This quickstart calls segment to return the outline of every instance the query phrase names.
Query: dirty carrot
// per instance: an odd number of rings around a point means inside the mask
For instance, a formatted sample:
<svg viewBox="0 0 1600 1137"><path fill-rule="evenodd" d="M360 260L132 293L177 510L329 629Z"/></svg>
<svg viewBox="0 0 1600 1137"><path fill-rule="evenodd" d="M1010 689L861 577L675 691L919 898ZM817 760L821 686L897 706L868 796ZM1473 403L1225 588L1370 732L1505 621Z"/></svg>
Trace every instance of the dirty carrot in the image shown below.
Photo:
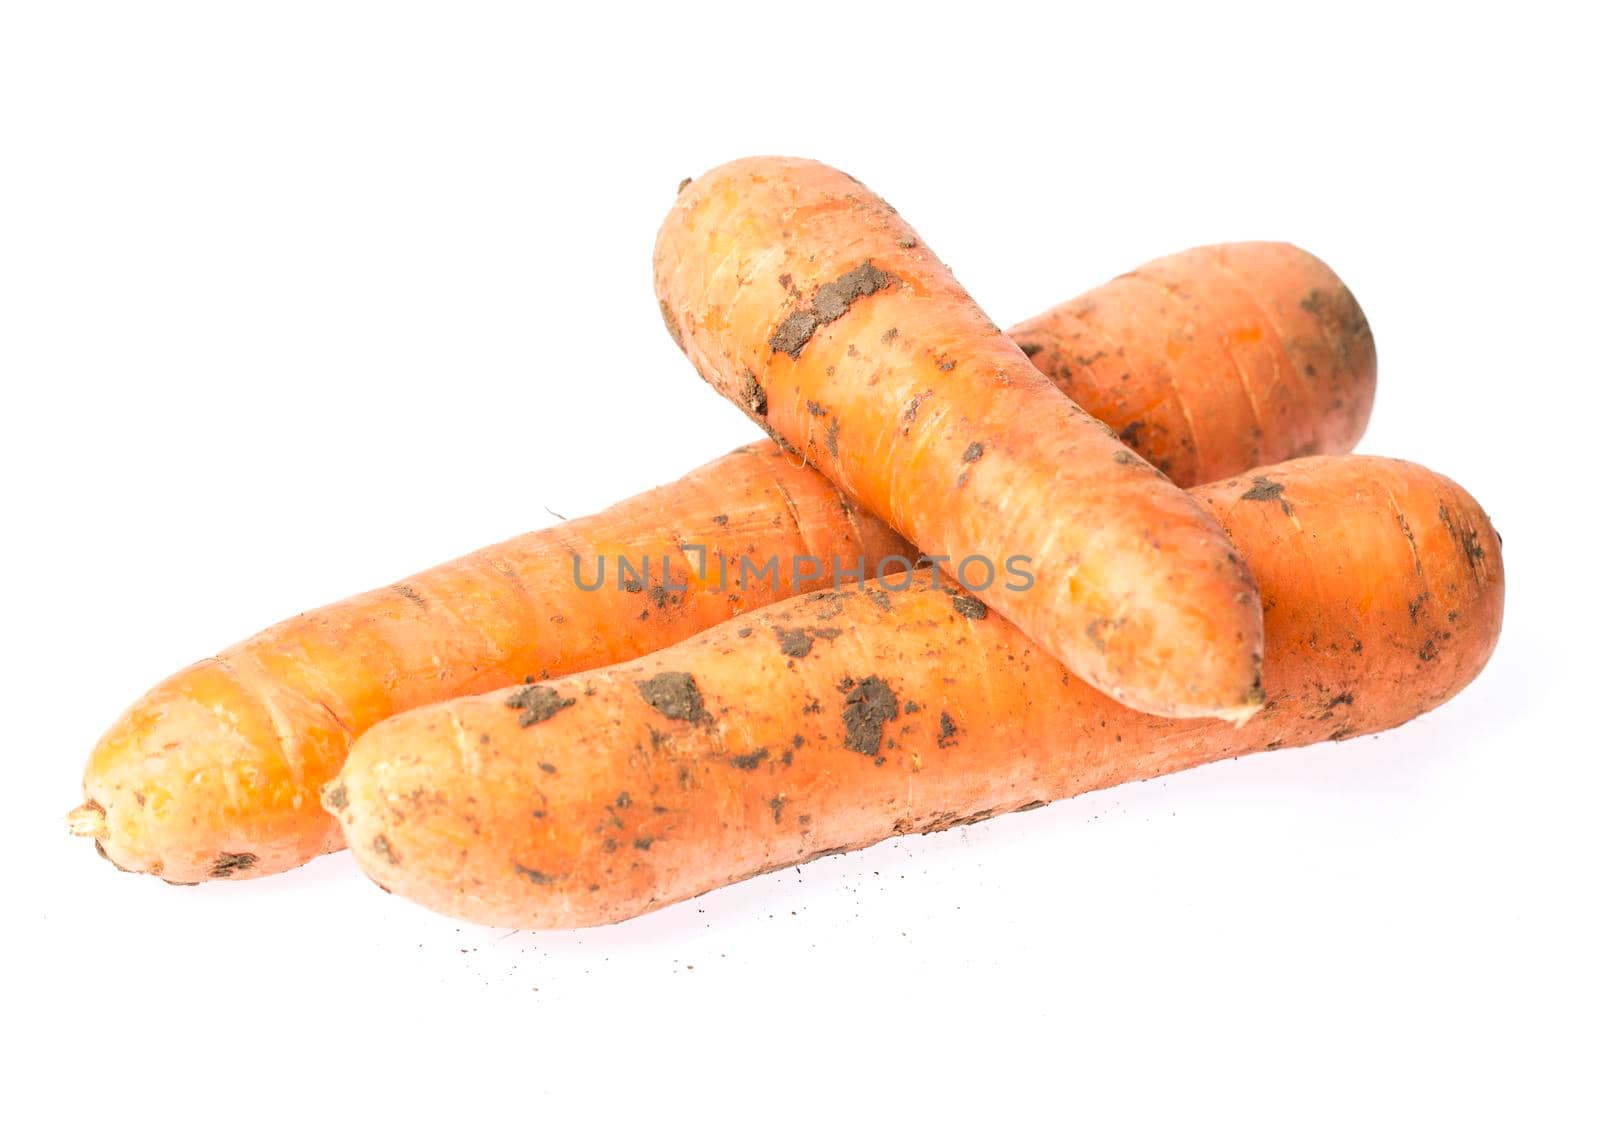
<svg viewBox="0 0 1600 1137"><path fill-rule="evenodd" d="M994 606L1077 675L1123 703L1156 715L1246 720L1261 707L1262 615L1255 582L1217 524L1195 502L1057 388L990 321L899 214L857 181L827 165L799 159L751 158L724 165L683 187L657 238L656 291L667 327L704 378L851 496L923 550L984 578L997 566L1026 563L1033 583L991 592Z"/></svg>
<svg viewBox="0 0 1600 1137"><path fill-rule="evenodd" d="M885 525L855 508L813 469L766 443L734 451L688 476L597 515L512 539L383 588L294 617L175 675L141 698L101 740L89 762L73 826L118 866L180 882L246 878L287 869L343 844L336 824L316 803L316 788L336 774L354 737L391 714L443 699L586 669L645 654L745 610L828 583L829 572L796 581L794 558L810 554L829 566L915 553ZM1201 470L1218 477L1245 468L1245 452L1282 460L1308 447L1346 451L1360 435L1375 383L1372 347L1364 323L1319 339L1291 318L1311 296L1329 297L1333 311L1359 312L1344 286L1320 261L1290 246L1257 243L1195 249L1154 263L1185 297L1208 296L1234 279L1255 302L1227 307L1127 294L1116 280L1013 329L1015 337L1053 379L1123 434L1124 440L1183 485ZM1174 358L1169 343L1229 342L1243 372L1286 377L1261 389L1262 437L1243 441L1228 436L1237 416L1212 413L1240 395L1230 384L1207 384L1194 351ZM681 546L705 546L707 564L777 558L775 574L691 575L701 560ZM621 555L636 569L649 557L650 581L617 579ZM588 587L605 557L604 587L588 592L575 585L573 556ZM674 592L662 580L661 556L670 557Z"/></svg>
<svg viewBox="0 0 1600 1137"><path fill-rule="evenodd" d="M406 712L365 734L325 796L362 868L384 887L441 912L488 924L532 928L592 925L626 919L742 878L904 834L933 831L1238 754L1354 737L1393 727L1450 699L1482 669L1498 637L1504 600L1500 542L1483 510L1455 483L1410 463L1367 457L1297 459L1194 491L1251 560L1266 606L1265 708L1245 725L1145 716L1081 684L976 596L932 586L927 573L785 600L634 662Z"/></svg>

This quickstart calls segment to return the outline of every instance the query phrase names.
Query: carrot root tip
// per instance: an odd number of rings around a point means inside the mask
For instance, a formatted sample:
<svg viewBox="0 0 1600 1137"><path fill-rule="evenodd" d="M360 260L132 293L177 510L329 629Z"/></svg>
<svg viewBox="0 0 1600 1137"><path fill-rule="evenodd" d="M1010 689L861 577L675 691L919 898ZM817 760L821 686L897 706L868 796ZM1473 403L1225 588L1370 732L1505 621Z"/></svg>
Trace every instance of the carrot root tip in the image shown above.
<svg viewBox="0 0 1600 1137"><path fill-rule="evenodd" d="M1264 708L1264 702L1257 700L1241 706L1217 712L1216 716L1237 728L1244 725L1259 712Z"/></svg>
<svg viewBox="0 0 1600 1137"><path fill-rule="evenodd" d="M86 802L69 812L67 819L69 830L73 836L92 838L98 841L108 835L104 808L98 803L92 800Z"/></svg>

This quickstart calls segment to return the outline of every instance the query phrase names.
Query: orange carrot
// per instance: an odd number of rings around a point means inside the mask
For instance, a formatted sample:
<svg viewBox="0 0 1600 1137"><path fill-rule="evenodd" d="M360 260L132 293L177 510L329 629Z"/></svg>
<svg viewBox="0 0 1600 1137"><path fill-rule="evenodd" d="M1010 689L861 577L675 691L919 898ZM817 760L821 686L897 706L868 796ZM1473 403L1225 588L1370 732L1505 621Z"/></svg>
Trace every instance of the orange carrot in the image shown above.
<svg viewBox="0 0 1600 1137"><path fill-rule="evenodd" d="M1242 753L1350 737L1390 728L1445 702L1483 668L1498 637L1504 598L1499 541L1481 508L1453 482L1404 461L1352 457L1300 459L1196 490L1197 499L1227 528L1254 568L1267 607L1266 708L1244 726L1147 716L1119 705L1079 682L975 596L933 588L926 575L789 599L636 661L408 712L379 725L357 742L341 777L324 794L362 868L385 888L439 911L488 924L539 929L619 921L745 877L911 832L931 831Z"/></svg>
<svg viewBox="0 0 1600 1137"><path fill-rule="evenodd" d="M102 739L91 756L74 825L120 867L180 882L244 878L286 869L342 845L337 825L316 803L316 788L336 774L354 737L389 715L432 702L637 657L754 607L827 583L834 555L845 565L916 554L881 522L852 506L820 475L766 443L736 451L671 484L591 517L516 538L384 588L292 618L172 677L141 698ZM1347 450L1360 434L1376 379L1366 331L1327 341L1306 340L1295 357L1264 313L1292 309L1311 295L1349 296L1322 262L1289 246L1252 244L1196 249L1154 263L1193 295L1210 294L1209 280L1226 271L1255 299L1229 308L1122 295L1116 281L1018 327L1018 338L1045 351L1044 368L1177 480L1218 463L1240 453L1230 416L1211 413L1238 393L1206 385L1192 355L1172 360L1167 343L1203 338L1232 343L1244 370L1313 372L1276 399L1264 398L1262 453L1283 459L1307 444ZM654 566L650 583L635 594L618 590L617 557ZM684 545L704 545L709 565L723 555L730 587L688 575L701 558L681 552ZM777 560L778 573L738 579L739 556ZM794 580L795 558L811 554L829 569L810 580ZM589 593L574 585L573 555L588 586L605 556L605 587ZM1122 392L1170 388L1175 394L1148 406ZM659 569L662 555L671 557L674 592L665 591ZM1136 318L1139 305L1158 307L1145 329Z"/></svg>
<svg viewBox="0 0 1600 1137"><path fill-rule="evenodd" d="M948 557L963 579L991 580L999 565L1026 564L1033 583L1012 580L988 593L997 609L1071 670L1118 701L1156 715L1246 720L1259 709L1262 623L1256 584L1218 526L1187 496L1051 384L991 322L897 213L853 178L822 164L798 159L753 158L720 167L684 188L657 237L656 290L669 328L704 378L926 553Z"/></svg>
<svg viewBox="0 0 1600 1137"><path fill-rule="evenodd" d="M69 818L75 831L93 838L114 865L181 883L254 876L287 869L340 847L338 829L317 804L317 790L337 772L356 736L391 714L438 700L639 656L745 610L823 583L796 579L796 557L813 556L823 565L911 552L884 524L850 506L833 486L768 444L738 449L665 487L642 494L592 516L491 546L397 583L293 618L169 678L137 702L96 745L84 777L85 802ZM698 574L702 558L683 549L703 546L708 574ZM737 558L749 551L751 570L740 576ZM717 556L736 567L719 574Z"/></svg>

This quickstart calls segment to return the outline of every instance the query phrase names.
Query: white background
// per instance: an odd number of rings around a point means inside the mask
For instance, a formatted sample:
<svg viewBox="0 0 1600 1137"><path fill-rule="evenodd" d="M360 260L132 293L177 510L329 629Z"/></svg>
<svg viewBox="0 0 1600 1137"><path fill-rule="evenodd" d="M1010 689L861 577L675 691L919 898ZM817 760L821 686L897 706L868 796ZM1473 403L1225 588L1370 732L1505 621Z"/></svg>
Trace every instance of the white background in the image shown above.
<svg viewBox="0 0 1600 1137"><path fill-rule="evenodd" d="M1072 1128L1077 1132L1594 1131L1596 776L1593 437L1597 386L1593 32L1543 6L1402 8L1043 5L727 7L338 3L55 3L0 8L0 490L4 495L5 1007L10 1112L48 1130L518 1132ZM1363 451L1411 458L1457 478L1481 499L1504 535L1510 599L1502 647L1482 677L1450 706L1387 736L1250 758L779 873L616 928L560 934L475 930L380 894L342 854L276 879L182 890L116 873L63 831L84 755L125 704L164 675L277 619L664 481L753 436L753 427L697 380L663 332L650 288L650 245L681 177L761 151L816 156L848 169L895 203L1003 326L1168 251L1229 239L1291 239L1330 261L1363 303L1379 338L1380 396Z"/></svg>

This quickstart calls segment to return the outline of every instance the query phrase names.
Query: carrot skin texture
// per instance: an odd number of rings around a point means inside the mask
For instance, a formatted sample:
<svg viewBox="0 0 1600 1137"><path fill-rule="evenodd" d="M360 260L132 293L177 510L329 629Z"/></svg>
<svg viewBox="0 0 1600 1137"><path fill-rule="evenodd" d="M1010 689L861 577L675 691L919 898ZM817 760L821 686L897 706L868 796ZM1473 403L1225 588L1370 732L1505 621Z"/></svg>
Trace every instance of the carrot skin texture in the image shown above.
<svg viewBox="0 0 1600 1137"><path fill-rule="evenodd" d="M1197 248L1153 261L1009 330L1008 335L1061 389L1181 486L1194 486L1296 456L1347 453L1361 437L1371 413L1376 382L1376 349L1366 318L1350 290L1321 260L1289 244L1243 242Z"/></svg>
<svg viewBox="0 0 1600 1137"><path fill-rule="evenodd" d="M1255 582L1221 530L1193 501L1053 385L990 321L898 213L852 178L823 164L799 159L751 158L720 167L686 185L659 232L655 258L657 295L670 330L704 379L926 553L1001 566L1014 557L1030 557L1033 587L994 594L996 607L1073 672L1125 705L1163 716L1247 719L1260 705L1261 610Z"/></svg>
<svg viewBox="0 0 1600 1137"><path fill-rule="evenodd" d="M336 774L354 738L388 716L420 705L641 656L745 610L824 583L788 580L793 555L840 556L843 563L916 553L881 521L852 505L813 469L764 442L735 451L680 479L597 515L515 538L385 587L291 618L166 680L141 698L99 741L88 764L74 830L95 838L115 865L182 883L255 877L291 868L344 844L337 825L316 803L316 790ZM1167 341L1189 335L1241 342L1246 363L1287 373L1292 358L1252 308L1153 307L1148 295L1123 295L1114 281L1012 329L1049 375L1180 483L1241 453L1210 405L1231 396L1167 353ZM598 596L573 586L569 557L581 553L585 583L593 583L593 556L672 557L678 578L686 567L679 542L734 556L752 547L787 570L775 587L758 582L706 599L700 580L685 580L687 594L617 594L614 574ZM1158 262L1188 290L1199 290L1228 263L1266 308L1294 308L1308 294L1348 294L1325 265L1291 246L1257 243L1193 249ZM1269 460L1286 459L1307 444L1348 450L1360 433L1337 404L1370 406L1376 371L1369 365L1351 381L1355 394L1331 385L1290 387L1261 443ZM1321 376L1335 373L1342 353L1371 361L1370 336L1363 343L1310 346L1303 364ZM1166 393L1153 406L1124 397L1129 387Z"/></svg>
<svg viewBox="0 0 1600 1137"><path fill-rule="evenodd" d="M1267 606L1266 707L1244 726L1141 715L1090 689L973 597L932 587L922 573L903 592L872 586L789 599L647 657L557 681L425 707L382 723L361 739L326 797L363 869L383 887L440 912L491 925L534 928L582 926L623 920L746 877L911 832L928 832L1081 793L1258 750L1297 746L1389 729L1447 701L1483 668L1497 640L1504 603L1499 541L1483 510L1454 482L1406 462L1350 456L1296 460L1195 491L1253 561Z"/></svg>

